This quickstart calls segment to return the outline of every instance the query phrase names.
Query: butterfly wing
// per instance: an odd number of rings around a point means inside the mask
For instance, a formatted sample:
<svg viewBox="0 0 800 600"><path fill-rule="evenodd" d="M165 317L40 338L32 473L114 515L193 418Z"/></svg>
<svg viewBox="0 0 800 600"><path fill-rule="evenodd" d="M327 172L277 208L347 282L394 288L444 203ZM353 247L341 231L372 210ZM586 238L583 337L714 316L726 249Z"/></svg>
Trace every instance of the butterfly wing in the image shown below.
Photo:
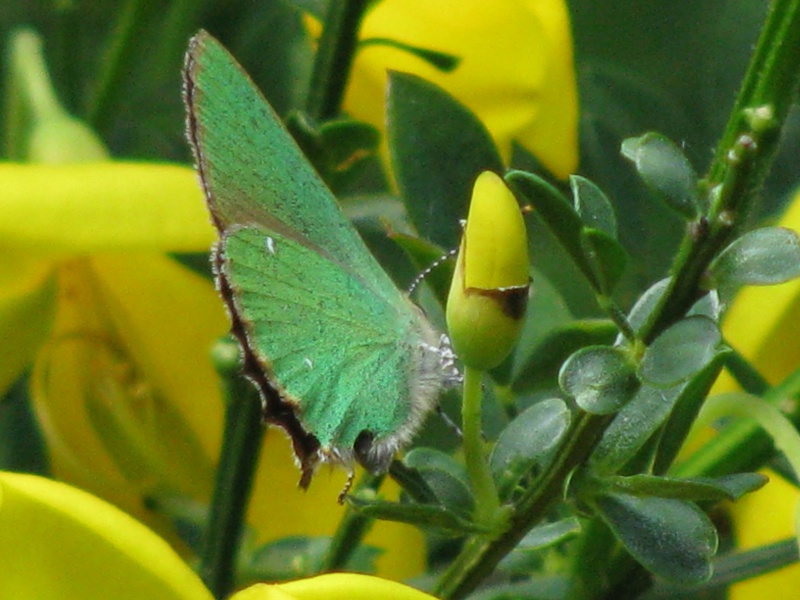
<svg viewBox="0 0 800 600"><path fill-rule="evenodd" d="M396 450L411 436L434 401L440 385L436 335L419 312L410 302L401 310L375 295L370 287L356 275L291 238L264 228L252 226L230 230L223 239L221 269L231 290L234 309L242 324L248 345L284 402L290 404L302 430L313 434L319 445L315 459L352 463L360 441L380 455L365 461L375 470L383 470Z"/></svg>
<svg viewBox="0 0 800 600"><path fill-rule="evenodd" d="M325 185L309 165L298 147L261 93L227 50L206 32L201 32L190 41L184 73L188 133L214 222L221 232L233 225L262 225L296 239L318 251L324 250L333 261L369 280L377 292L396 302L400 296L383 269L375 261Z"/></svg>
<svg viewBox="0 0 800 600"><path fill-rule="evenodd" d="M184 74L189 135L212 217L221 237L214 260L219 286L231 314L234 330L245 351L245 369L261 390L267 418L288 430L303 469L301 484L307 485L316 463L324 459L350 464L355 457L373 471L384 471L395 451L414 434L445 380L436 348L440 340L417 309L400 293L374 258L260 93L225 48L203 31L191 41Z"/></svg>

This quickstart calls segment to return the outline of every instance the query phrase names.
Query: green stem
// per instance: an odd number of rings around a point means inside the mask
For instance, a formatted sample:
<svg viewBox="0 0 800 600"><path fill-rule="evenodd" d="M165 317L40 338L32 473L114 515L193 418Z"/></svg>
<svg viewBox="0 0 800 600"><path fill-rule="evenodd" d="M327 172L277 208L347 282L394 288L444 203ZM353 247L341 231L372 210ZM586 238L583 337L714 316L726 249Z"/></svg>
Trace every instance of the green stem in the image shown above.
<svg viewBox="0 0 800 600"><path fill-rule="evenodd" d="M224 431L219 464L200 569L201 578L214 596L219 599L227 597L234 587L235 566L242 535L247 507L257 467L265 429L263 425L261 400L252 385L241 377L238 367L238 348L231 342L217 349L217 356L223 354L228 355L216 362L224 364L219 369L223 376L225 394L227 402Z"/></svg>
<svg viewBox="0 0 800 600"><path fill-rule="evenodd" d="M797 58L800 54L800 0L774 0L772 4L738 97L706 178L706 187L711 201L708 219L690 227L672 269L673 277L660 307L642 331L642 338L649 342L676 320L682 318L703 292L703 280L710 262L729 243L744 224L776 153L781 132L797 93L800 71Z"/></svg>
<svg viewBox="0 0 800 600"><path fill-rule="evenodd" d="M467 470L476 500L476 510L475 519L478 523L485 524L491 523L499 516L500 504L495 484L491 474L484 450L482 427L482 400L483 396L481 387L483 371L470 367L465 367L463 389L462 424L463 446Z"/></svg>
<svg viewBox="0 0 800 600"><path fill-rule="evenodd" d="M339 115L357 44L360 23L370 0L341 0L330 3L314 64L306 106L306 112L314 122L323 122Z"/></svg>
<svg viewBox="0 0 800 600"><path fill-rule="evenodd" d="M620 332L628 341L632 342L636 340L636 334L625 314L611 297L604 294L597 294L596 297L599 307L605 312L618 328Z"/></svg>
<svg viewBox="0 0 800 600"><path fill-rule="evenodd" d="M434 594L445 599L463 598L472 591L489 575L506 555L513 550L530 529L543 519L547 513L562 497L564 483L576 467L584 463L612 417L580 413L572 425L563 446L553 464L524 494L515 507L514 513L503 533L493 539L474 537L467 542L459 555L439 581Z"/></svg>

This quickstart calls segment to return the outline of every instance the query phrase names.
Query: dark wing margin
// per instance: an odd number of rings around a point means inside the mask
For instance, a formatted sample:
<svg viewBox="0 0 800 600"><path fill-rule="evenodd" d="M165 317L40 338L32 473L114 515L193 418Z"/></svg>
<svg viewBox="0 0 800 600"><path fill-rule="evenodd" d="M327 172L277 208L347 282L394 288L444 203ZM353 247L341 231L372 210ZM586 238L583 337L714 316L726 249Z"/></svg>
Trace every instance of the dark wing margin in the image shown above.
<svg viewBox="0 0 800 600"><path fill-rule="evenodd" d="M283 428L291 437L294 453L300 463L301 472L300 487L306 490L310 484L315 468L319 461L319 451L320 445L317 439L303 428L296 415L294 407L285 401L273 386L258 359L255 349L251 347L244 325L235 308L231 286L224 274L223 268L225 260L221 245L217 244L213 253L213 267L220 293L224 301L231 320L231 333L235 336L243 350L243 374L254 383L260 394L262 400L264 419Z"/></svg>

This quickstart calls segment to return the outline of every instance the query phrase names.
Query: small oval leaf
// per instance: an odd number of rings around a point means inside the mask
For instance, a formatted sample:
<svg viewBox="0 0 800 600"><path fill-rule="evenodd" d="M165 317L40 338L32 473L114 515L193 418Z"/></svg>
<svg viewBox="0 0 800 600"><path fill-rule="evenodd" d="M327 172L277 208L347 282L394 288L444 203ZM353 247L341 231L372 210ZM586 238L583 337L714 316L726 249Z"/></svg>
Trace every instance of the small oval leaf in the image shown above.
<svg viewBox="0 0 800 600"><path fill-rule="evenodd" d="M656 386L671 386L687 380L700 371L714 358L721 342L721 334L717 324L706 316L694 315L681 320L671 326L654 340L644 353L640 368L640 375L644 381Z"/></svg>
<svg viewBox="0 0 800 600"><path fill-rule="evenodd" d="M585 227L581 230L580 241L589 266L592 270L600 292L610 295L623 273L627 259L627 255L624 249L616 239L602 230Z"/></svg>
<svg viewBox="0 0 800 600"><path fill-rule="evenodd" d="M619 349L607 346L594 346L581 349L570 357L563 365L559 375L559 386L568 394L575 398L577 405L587 412L600 415L611 414L617 411L631 399L640 385L633 366L628 359Z"/></svg>
<svg viewBox="0 0 800 600"><path fill-rule="evenodd" d="M603 483L613 488L613 491L639 497L656 496L662 498L667 498L698 501L717 501L726 500L733 501L745 494L757 490L767 483L768 477L758 473L743 473L717 478L675 478L644 474L625 476L613 476L602 479Z"/></svg>
<svg viewBox="0 0 800 600"><path fill-rule="evenodd" d="M638 138L629 138L623 141L621 154L635 163L637 170L647 186L665 201L668 206L686 218L693 219L698 215L697 175L685 155L672 141L660 134L649 132Z"/></svg>
<svg viewBox="0 0 800 600"><path fill-rule="evenodd" d="M615 214L612 204L600 188L590 180L577 175L571 175L569 181L573 196L575 208L581 218L584 226L602 231L613 238L617 237L617 223Z"/></svg>
<svg viewBox="0 0 800 600"><path fill-rule="evenodd" d="M622 408L602 436L590 459L593 469L598 473L613 473L625 466L663 424L667 419L678 396L679 387L665 390L643 385L631 401Z"/></svg>
<svg viewBox="0 0 800 600"><path fill-rule="evenodd" d="M575 209L560 191L542 178L532 173L519 170L511 170L503 177L517 196L532 205L537 215L556 238L578 267L593 285L597 285L591 268L587 263L580 241L580 235L583 225L580 218Z"/></svg>
<svg viewBox="0 0 800 600"><path fill-rule="evenodd" d="M530 343L525 349L527 353L521 361L512 385L512 391L517 394L554 387L561 366L568 357L581 348L588 346L610 344L619 330L612 321L599 319L585 319L572 321L554 328L534 343ZM529 308L529 314L540 315L536 311Z"/></svg>
<svg viewBox="0 0 800 600"><path fill-rule="evenodd" d="M558 398L551 398L536 403L516 417L501 433L491 455L490 466L501 499L506 499L523 476L536 467L541 469L547 466L569 425L571 414L564 401Z"/></svg>
<svg viewBox="0 0 800 600"><path fill-rule="evenodd" d="M448 454L432 448L420 447L409 452L405 457L403 462L418 471L441 504L454 512L465 516L470 514L474 505L474 499L464 465Z"/></svg>
<svg viewBox="0 0 800 600"><path fill-rule="evenodd" d="M715 553L718 545L717 533L708 516L692 503L686 501L651 497L640 498L624 494L605 494L594 498L601 516L632 556L653 573L670 581L686 584L697 584L708 580L712 574L711 559Z"/></svg>
<svg viewBox="0 0 800 600"><path fill-rule="evenodd" d="M800 239L795 231L782 227L766 227L748 232L731 243L719 256L711 266L711 278L716 285L735 289L742 285L771 285L785 282L800 276Z"/></svg>

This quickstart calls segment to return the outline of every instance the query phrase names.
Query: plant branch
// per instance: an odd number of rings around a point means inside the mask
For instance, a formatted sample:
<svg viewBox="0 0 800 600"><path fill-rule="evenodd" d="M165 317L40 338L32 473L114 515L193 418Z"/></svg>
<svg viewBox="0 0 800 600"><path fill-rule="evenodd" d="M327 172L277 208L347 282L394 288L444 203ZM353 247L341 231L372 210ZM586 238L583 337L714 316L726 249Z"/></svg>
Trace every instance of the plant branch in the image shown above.
<svg viewBox="0 0 800 600"><path fill-rule="evenodd" d="M330 2L314 64L306 105L306 112L314 122L323 122L339 115L357 44L360 24L369 0L342 0Z"/></svg>
<svg viewBox="0 0 800 600"><path fill-rule="evenodd" d="M232 342L219 344L215 351L218 367L223 377L225 398L227 402L223 439L200 569L201 578L214 596L219 599L227 597L233 589L236 562L249 498L258 463L263 438L265 430L262 419L262 403L255 388L240 375L238 353L238 347Z"/></svg>
<svg viewBox="0 0 800 600"><path fill-rule="evenodd" d="M477 587L495 568L503 558L512 551L529 530L539 522L562 496L564 483L575 468L585 462L603 431L610 421L610 417L580 413L579 417L575 420L553 464L524 494L516 504L509 525L501 535L489 541L475 536L467 542L459 555L439 581L434 594L445 599L456 599L463 598Z"/></svg>
<svg viewBox="0 0 800 600"><path fill-rule="evenodd" d="M649 343L670 325L684 316L694 303L705 293L703 281L708 265L732 240L744 224L776 154L781 132L797 93L800 70L797 58L800 54L800 0L774 0L771 6L729 121L718 145L704 185L711 204L708 215L699 222L691 224L672 269L672 279L661 305L642 332L642 338Z"/></svg>

